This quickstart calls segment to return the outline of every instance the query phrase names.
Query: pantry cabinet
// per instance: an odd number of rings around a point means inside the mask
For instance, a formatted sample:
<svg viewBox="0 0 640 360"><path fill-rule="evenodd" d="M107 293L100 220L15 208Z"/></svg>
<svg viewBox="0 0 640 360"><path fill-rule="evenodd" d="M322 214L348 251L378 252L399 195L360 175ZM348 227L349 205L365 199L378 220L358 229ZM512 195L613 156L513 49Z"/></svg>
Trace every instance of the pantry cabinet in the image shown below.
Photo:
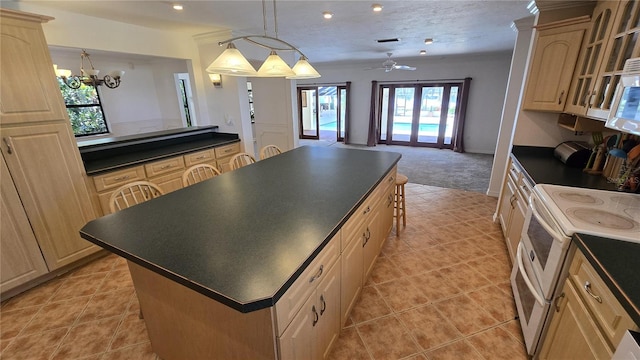
<svg viewBox="0 0 640 360"><path fill-rule="evenodd" d="M6 166L2 178L3 189L13 182L19 198L19 203L15 201L15 197L3 199L3 209L11 208L16 217L11 223L19 228L3 230L2 246L11 243L30 253L13 259L10 273L31 267L40 275L44 269L41 263L33 259L43 257L49 272L60 268L101 249L79 237L79 228L96 217L87 186L85 174L56 79L41 25L52 18L0 8L1 50L0 68L2 79L0 90L0 130L2 141L0 148ZM3 282L2 292L31 279L31 275L17 278L8 286ZM20 234L19 238L9 239L11 231ZM33 245L33 237L36 241L37 249ZM28 222L22 217L21 213L25 214Z"/></svg>
<svg viewBox="0 0 640 360"><path fill-rule="evenodd" d="M543 341L540 355L540 359L560 359L565 358L588 359L609 359L612 355L627 329L637 330L637 327L594 268L580 251L576 251L570 264L568 277L565 281L562 293L557 297L552 305L554 309L548 331Z"/></svg>
<svg viewBox="0 0 640 360"><path fill-rule="evenodd" d="M524 97L523 106L524 110L552 111L561 112L564 108L574 70L586 28L589 21L589 16L561 21L538 26L535 44L535 50L533 54Z"/></svg>
<svg viewBox="0 0 640 360"><path fill-rule="evenodd" d="M510 256L511 262L515 261L517 248L522 232L527 209L529 196L532 190L533 186L525 177L522 171L516 165L511 158L509 159L508 168L505 178L502 192L499 199L500 206L498 212L498 217Z"/></svg>

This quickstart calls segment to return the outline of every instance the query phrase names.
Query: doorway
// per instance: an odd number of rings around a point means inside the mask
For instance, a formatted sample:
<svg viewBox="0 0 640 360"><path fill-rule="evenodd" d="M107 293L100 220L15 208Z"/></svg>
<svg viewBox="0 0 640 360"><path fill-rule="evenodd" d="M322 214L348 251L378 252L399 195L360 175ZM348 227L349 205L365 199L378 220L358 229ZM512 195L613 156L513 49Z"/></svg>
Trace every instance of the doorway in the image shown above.
<svg viewBox="0 0 640 360"><path fill-rule="evenodd" d="M195 117L193 96L190 84L189 73L175 73L174 76L177 92L183 126L186 127L196 126L197 124Z"/></svg>
<svg viewBox="0 0 640 360"><path fill-rule="evenodd" d="M442 83L438 84L389 84L381 85L380 90L379 134L378 143L400 145L433 147L449 149L453 148L452 137L459 120L459 106L462 83Z"/></svg>
<svg viewBox="0 0 640 360"><path fill-rule="evenodd" d="M300 139L326 140L329 141L343 141L345 136L346 100L346 86L306 86L297 88L298 95L298 99Z"/></svg>

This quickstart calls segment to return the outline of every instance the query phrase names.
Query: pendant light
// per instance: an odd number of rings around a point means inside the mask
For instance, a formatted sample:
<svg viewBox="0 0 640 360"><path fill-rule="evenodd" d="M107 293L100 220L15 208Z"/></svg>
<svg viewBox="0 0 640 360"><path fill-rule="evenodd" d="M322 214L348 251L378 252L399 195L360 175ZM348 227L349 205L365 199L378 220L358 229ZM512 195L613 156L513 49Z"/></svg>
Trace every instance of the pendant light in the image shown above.
<svg viewBox="0 0 640 360"><path fill-rule="evenodd" d="M276 2L277 1L273 0L273 9L274 17L275 37L267 36L266 19L265 0L262 0L264 31L264 35L249 35L232 38L218 43L220 45L228 44L224 52L209 65L206 69L207 72L235 76L276 77L285 77L288 79L302 79L317 78L321 76L311 65L308 61L307 57L296 47L278 38ZM233 44L234 40L244 40L252 44L263 47L270 50L270 54L256 73L254 68ZM295 51L301 55L299 60L292 69L283 59L278 56L277 51ZM277 47L273 46L273 41L285 46Z"/></svg>

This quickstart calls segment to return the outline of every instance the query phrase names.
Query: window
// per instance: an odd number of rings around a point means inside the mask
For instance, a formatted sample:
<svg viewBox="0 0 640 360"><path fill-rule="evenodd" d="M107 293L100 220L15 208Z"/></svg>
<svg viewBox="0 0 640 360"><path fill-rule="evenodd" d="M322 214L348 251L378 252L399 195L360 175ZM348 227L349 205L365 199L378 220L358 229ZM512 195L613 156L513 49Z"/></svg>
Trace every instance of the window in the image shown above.
<svg viewBox="0 0 640 360"><path fill-rule="evenodd" d="M109 132L107 124L102 107L99 94L96 88L92 85L83 84L77 89L73 89L65 85L61 78L58 78L59 86L66 105L72 128L75 136L82 136L104 134Z"/></svg>

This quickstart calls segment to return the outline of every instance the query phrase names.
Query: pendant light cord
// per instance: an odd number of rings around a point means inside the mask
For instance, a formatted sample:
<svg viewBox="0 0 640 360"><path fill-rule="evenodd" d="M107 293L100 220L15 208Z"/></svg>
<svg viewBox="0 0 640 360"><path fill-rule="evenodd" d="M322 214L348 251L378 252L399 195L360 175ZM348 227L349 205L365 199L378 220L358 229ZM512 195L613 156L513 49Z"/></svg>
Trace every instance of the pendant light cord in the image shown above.
<svg viewBox="0 0 640 360"><path fill-rule="evenodd" d="M266 15L266 11L265 0L262 0L263 19L263 25L264 35L267 36L267 28Z"/></svg>
<svg viewBox="0 0 640 360"><path fill-rule="evenodd" d="M274 21L274 25L275 37L278 38L278 30L277 15L276 4L276 0L273 0L273 5Z"/></svg>

